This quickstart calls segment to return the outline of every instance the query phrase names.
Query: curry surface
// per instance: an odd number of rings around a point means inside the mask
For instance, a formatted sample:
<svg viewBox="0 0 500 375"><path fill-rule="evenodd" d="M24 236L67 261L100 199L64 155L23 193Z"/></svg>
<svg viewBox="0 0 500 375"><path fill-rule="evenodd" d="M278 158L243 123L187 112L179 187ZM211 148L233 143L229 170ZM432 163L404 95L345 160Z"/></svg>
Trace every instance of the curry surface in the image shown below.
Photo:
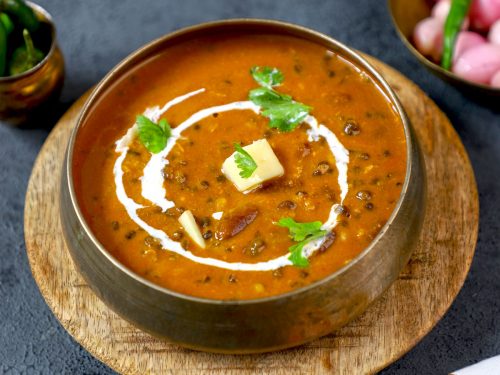
<svg viewBox="0 0 500 375"><path fill-rule="evenodd" d="M369 77L343 58L326 51L324 47L293 37L274 35L233 35L209 37L176 45L131 71L105 94L84 124L76 141L73 165L76 194L84 216L97 238L118 260L138 274L157 284L181 293L213 299L249 299L281 294L321 279L338 270L356 256L372 241L391 214L399 198L406 171L406 148L403 126L390 103ZM285 81L276 89L313 108L311 114L334 132L350 153L348 176L349 192L344 202L345 209L330 239L331 246L312 255L307 269L289 266L273 271L258 272L234 271L199 264L161 248L158 242L135 224L117 199L112 168L116 159L115 144L146 108L163 104L176 97L201 88L207 90L173 107L162 116L174 127L200 109L247 99L249 90L258 86L248 72L252 66L273 66L283 71ZM176 207L165 212L142 198L140 177L151 154L135 139L123 164L125 189L131 198L147 207L139 211L140 217L153 227L160 228L196 255L234 262L263 262L288 253L288 247L294 244L288 237L288 230L273 224L283 217L291 217L300 222L327 220L331 206L340 200L335 162L326 142L308 142L304 124L288 134L268 128L268 119L249 111L229 111L203 120L185 131L169 156L169 164L164 171L167 198L176 202ZM265 184L260 190L243 195L221 174L221 164L233 151L234 141L245 145L266 137L286 171L284 176ZM223 224L211 217L213 212L224 211L223 219L258 212L255 220L234 237L218 240L215 235ZM177 220L183 209L192 210L208 243L206 249L198 248L183 230Z"/></svg>

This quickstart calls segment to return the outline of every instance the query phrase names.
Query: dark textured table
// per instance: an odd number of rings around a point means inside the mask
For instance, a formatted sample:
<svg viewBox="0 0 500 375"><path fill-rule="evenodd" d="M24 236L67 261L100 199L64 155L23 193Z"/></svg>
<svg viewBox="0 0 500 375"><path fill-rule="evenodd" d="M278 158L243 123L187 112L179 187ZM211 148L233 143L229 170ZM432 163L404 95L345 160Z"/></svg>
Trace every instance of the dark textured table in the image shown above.
<svg viewBox="0 0 500 375"><path fill-rule="evenodd" d="M404 357L385 370L382 374L443 374L500 353L500 254L499 250L500 168L500 99L494 104L484 105L448 86L422 68L403 46L396 36L384 0L318 0L245 0L185 0L181 1L163 0L77 0L38 0L52 14L58 27L58 36L67 64L66 82L58 110L23 129L15 129L0 125L0 214L0 374L37 373L105 374L114 372L90 355L69 336L54 317L41 296L30 272L23 237L23 208L27 183L35 157L57 119L71 103L104 76L106 72L128 54L148 41L178 28L209 20L239 17L273 18L301 24L328 34L353 47L377 57L399 70L423 88L450 118L462 139L469 154L476 174L481 206L479 240L471 271L461 292L449 311L435 329Z"/></svg>

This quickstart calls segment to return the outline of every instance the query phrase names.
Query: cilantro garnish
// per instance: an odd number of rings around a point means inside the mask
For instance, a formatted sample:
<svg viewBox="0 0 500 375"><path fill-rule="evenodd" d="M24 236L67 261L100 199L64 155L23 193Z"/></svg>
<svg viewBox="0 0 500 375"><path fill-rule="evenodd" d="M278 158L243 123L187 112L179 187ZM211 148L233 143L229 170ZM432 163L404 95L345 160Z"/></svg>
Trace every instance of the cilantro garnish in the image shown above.
<svg viewBox="0 0 500 375"><path fill-rule="evenodd" d="M322 223L318 221L313 222L299 223L292 218L286 217L288 218L282 218L278 221L278 225L289 229L289 234L290 238L298 243L289 247L290 255L288 259L292 262L292 264L298 267L307 267L309 264L308 260L303 254L303 247L308 243L314 240L324 237L327 233L327 231L321 229Z"/></svg>
<svg viewBox="0 0 500 375"><path fill-rule="evenodd" d="M276 68L264 67L252 67L251 73L256 82L263 87L251 90L249 94L249 100L263 109L262 114L270 119L269 126L272 128L277 128L281 131L288 132L296 128L308 115L311 109L309 106L292 100L291 96L277 92L272 87L282 83L284 78L282 73Z"/></svg>
<svg viewBox="0 0 500 375"><path fill-rule="evenodd" d="M171 129L166 119L161 119L157 124L152 121L144 115L140 115L136 117L136 122L138 126L138 137L141 142L150 152L154 153L158 153L162 151L165 147L168 139L171 135Z"/></svg>
<svg viewBox="0 0 500 375"><path fill-rule="evenodd" d="M234 146L236 152L234 157L236 165L240 170L239 175L243 178L249 178L257 168L257 164L250 154L242 148L239 144L235 143Z"/></svg>
<svg viewBox="0 0 500 375"><path fill-rule="evenodd" d="M250 71L255 81L260 85L264 87L271 88L279 85L283 82L284 78L283 74L276 68L267 67L263 67L253 66Z"/></svg>

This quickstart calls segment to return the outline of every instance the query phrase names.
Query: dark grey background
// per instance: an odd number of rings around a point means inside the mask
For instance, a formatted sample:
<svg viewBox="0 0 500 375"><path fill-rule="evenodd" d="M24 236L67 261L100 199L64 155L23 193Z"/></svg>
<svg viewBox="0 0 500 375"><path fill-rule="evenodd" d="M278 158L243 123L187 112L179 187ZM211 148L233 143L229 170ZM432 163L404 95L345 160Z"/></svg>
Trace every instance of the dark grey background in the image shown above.
<svg viewBox="0 0 500 375"><path fill-rule="evenodd" d="M500 353L500 270L498 210L500 206L500 99L494 107L474 102L425 71L401 44L393 29L385 2L381 0L271 0L189 0L173 1L149 0L145 1L129 0L38 0L52 14L58 27L58 36L67 64L67 77L60 105L57 111L31 125L31 129L15 129L0 125L0 372L8 374L35 373L107 374L113 372L91 356L68 335L53 316L40 294L30 273L23 237L23 210L26 187L34 159L55 121L73 101L104 76L106 72L128 54L148 41L178 28L209 20L237 17L254 17L280 19L304 25L328 34L347 44L377 57L401 71L426 91L448 115L465 144L475 170L480 195L481 217L479 240L473 265L464 287L448 313L435 329L408 354L384 371L383 374L443 374Z"/></svg>

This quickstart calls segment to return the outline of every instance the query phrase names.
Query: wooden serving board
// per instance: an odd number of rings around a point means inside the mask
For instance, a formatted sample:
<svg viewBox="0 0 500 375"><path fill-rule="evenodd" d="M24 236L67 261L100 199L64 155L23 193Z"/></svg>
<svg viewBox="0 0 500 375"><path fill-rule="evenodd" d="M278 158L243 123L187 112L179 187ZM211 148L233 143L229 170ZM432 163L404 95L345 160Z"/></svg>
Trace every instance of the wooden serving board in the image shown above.
<svg viewBox="0 0 500 375"><path fill-rule="evenodd" d="M101 302L75 270L63 240L59 218L59 181L67 140L87 95L79 99L60 120L46 141L35 163L27 191L25 210L25 236L27 251L33 275L47 303L61 323L74 338L93 355L118 372L130 374L248 374L255 373L268 375L319 374L364 374L377 372L402 356L430 331L448 309L463 284L472 261L478 232L478 196L473 171L463 146L449 121L434 103L414 84L395 70L370 57L371 62L379 69L398 94L415 128L425 159L428 184L428 204L421 237L410 261L397 280L362 316L337 332L295 349L266 354L241 356L212 354L192 351L161 341L139 330L119 317Z"/></svg>

